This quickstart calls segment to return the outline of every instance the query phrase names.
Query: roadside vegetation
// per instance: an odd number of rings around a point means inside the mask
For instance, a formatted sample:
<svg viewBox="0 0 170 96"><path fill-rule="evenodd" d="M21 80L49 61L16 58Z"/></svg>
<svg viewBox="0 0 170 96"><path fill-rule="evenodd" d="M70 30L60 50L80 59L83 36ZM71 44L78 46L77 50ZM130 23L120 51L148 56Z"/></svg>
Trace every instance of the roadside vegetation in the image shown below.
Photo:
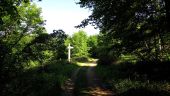
<svg viewBox="0 0 170 96"><path fill-rule="evenodd" d="M0 96L66 96L70 94L77 96L89 95L96 96L91 94L90 95L91 89L98 90L94 87L100 87L100 91L104 93L113 94L116 96L170 96L170 31L170 2L167 0L107 0L80 0L77 4L84 8L89 8L93 13L86 19L82 21L80 25L75 26L79 28L84 27L90 24L100 29L100 33L93 36L89 36L82 30L75 32L72 36L68 36L62 29L54 29L53 32L48 33L44 27L45 23L41 15L41 8L37 7L34 1L26 0L0 0L0 77ZM67 62L67 47L70 43L73 48L71 51L71 62ZM95 93L99 95L102 93ZM72 90L66 87L72 88Z"/></svg>

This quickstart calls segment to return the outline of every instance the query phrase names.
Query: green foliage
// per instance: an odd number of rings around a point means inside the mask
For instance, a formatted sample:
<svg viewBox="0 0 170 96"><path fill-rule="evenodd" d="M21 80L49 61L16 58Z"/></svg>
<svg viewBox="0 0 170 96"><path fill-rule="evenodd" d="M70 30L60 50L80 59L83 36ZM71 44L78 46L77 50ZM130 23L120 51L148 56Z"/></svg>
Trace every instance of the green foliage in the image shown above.
<svg viewBox="0 0 170 96"><path fill-rule="evenodd" d="M21 74L24 66L24 63L29 60L26 58L26 53L24 52L25 48L29 46L31 42L35 39L38 34L46 32L44 26L43 28L44 22L41 16L40 17L41 9L36 6L35 4L27 3L22 3L22 4L18 6L14 6L15 4L13 3L19 2L17 1L12 1L11 2L8 6L9 9L7 11L5 6L1 4L7 4L11 1L4 1L4 0L1 2L0 7L2 9L1 13L6 12L6 14L0 14L0 19L4 20L3 21L3 25L0 26L0 49L1 49L4 51L0 51L0 63L1 61L0 68L0 75L1 75L0 79L2 82L0 85L2 89L1 88L2 95L7 93L5 93L5 91L7 88L8 83L11 82L12 78L14 78L19 74ZM13 14L9 12L14 12L14 9L16 13ZM14 4L14 5L10 5L13 4ZM29 12L30 14L27 13Z"/></svg>
<svg viewBox="0 0 170 96"><path fill-rule="evenodd" d="M65 31L59 30L54 30L54 32L50 34L45 33L41 34L38 35L29 45L30 46L25 47L24 51L25 51L26 54L24 55L27 60L38 60L40 63L44 62L44 63L49 61L53 59L59 60L60 59L65 59L66 57L66 52L65 54L66 48L64 44L65 38L66 40L66 36L64 32Z"/></svg>
<svg viewBox="0 0 170 96"><path fill-rule="evenodd" d="M80 57L75 57L71 60L76 63L77 62L88 62L88 60L89 62L88 57L82 57L84 56Z"/></svg>
<svg viewBox="0 0 170 96"><path fill-rule="evenodd" d="M77 57L81 56L80 57L84 56L88 56L88 51L89 49L87 43L88 38L86 33L84 31L80 31L78 32L73 34L72 38L71 39L71 45L75 48L72 49L73 55L73 56Z"/></svg>
<svg viewBox="0 0 170 96"><path fill-rule="evenodd" d="M73 56L73 57L80 58L85 57L87 58L89 56L95 58L97 58L97 53L98 39L98 35L88 36L87 35L84 31L80 31L76 33L74 33L72 37L68 37L65 41L65 45L68 46L70 42L71 46L75 47L72 49L71 49L73 53L72 52Z"/></svg>
<svg viewBox="0 0 170 96"><path fill-rule="evenodd" d="M122 53L123 53L121 48L122 46L121 47L120 42L119 40L111 39L112 40L108 39L108 37L104 34L100 33L98 37L98 42L97 55L99 59L98 62L100 64L107 65L114 64L120 57Z"/></svg>
<svg viewBox="0 0 170 96"><path fill-rule="evenodd" d="M107 44L105 46L109 44L113 46L118 45L113 41L116 41L121 46L117 47L118 51L124 54L130 53L137 56L140 60L152 60L150 61L158 60L162 61L168 59L166 54L168 49L169 44L169 40L168 40L164 38L168 38L167 32L168 34L169 32L169 27L167 27L169 23L166 21L170 20L169 4L170 4L168 0L159 1L147 0L131 0L133 1L126 0L120 1L122 0L104 0L106 1L100 0L79 0L81 1L77 3L82 7L88 8L92 10L92 14L87 19L83 20L81 24L76 27L84 27L90 24L94 25L100 29L101 29L102 37L104 37L105 38L101 41Z"/></svg>
<svg viewBox="0 0 170 96"><path fill-rule="evenodd" d="M44 32L43 21L40 15L40 11L41 12L39 8L37 8L35 4L30 4L32 5L26 4L22 4L22 6L17 7L17 10L19 10L18 14L20 15L20 19L21 21L19 24L9 17L8 15L3 18L5 22L4 23L2 27L1 25L1 34L0 39L1 45L0 47L5 50L4 51L0 53L2 58L0 59L2 63L1 67L2 66L6 67L2 64L7 64L5 65L16 63L20 64L23 59L21 59L22 57L22 53L25 47L29 45L29 43L36 37L34 36L38 34L39 33L37 32L42 33ZM28 14L25 12L30 12L33 10L32 14ZM32 10L31 8L32 6Z"/></svg>
<svg viewBox="0 0 170 96"><path fill-rule="evenodd" d="M38 66L30 69L28 69L17 77L18 78L13 79L13 81L9 84L9 88L5 90L7 91L7 95L16 96L21 96L25 95L34 96L55 96L56 94L62 96L63 92L64 94L62 87L64 87L64 82L70 78L73 73L77 68L78 67L72 64L68 64L66 61L62 61L52 60L54 61L47 62L47 64L43 66L43 70L45 71L41 72L42 68L42 67Z"/></svg>
<svg viewBox="0 0 170 96"><path fill-rule="evenodd" d="M9 18L14 20L19 23L20 21L20 16L19 12L17 8L18 6L22 6L23 3L28 4L29 6L30 2L30 1L34 1L35 0L1 0L0 3L1 1L0 6L0 12L1 10L0 15L0 26L4 24L6 22L2 19L6 16L9 16ZM36 1L40 1L42 0L38 0Z"/></svg>
<svg viewBox="0 0 170 96"><path fill-rule="evenodd" d="M41 16L41 8L39 8L28 0L0 0L0 78L0 95L5 96L56 96L56 94L61 96L62 89L65 81L72 77L74 72L79 72L80 68L70 64L62 59L66 59L66 45L70 43L74 48L72 49L74 58L76 61L87 62L89 54L93 57L98 57L99 59L98 63L104 65L115 63L113 66L97 66L96 73L101 77L104 82L111 84L118 96L134 96L139 95L144 96L148 95L161 96L169 96L169 67L170 69L169 62L162 62L169 59L170 53L169 49L170 47L169 35L170 30L169 26L170 16L170 1L166 0L111 0L81 0L77 3L82 7L90 8L92 10L92 14L77 27L83 27L89 24L95 25L97 27L102 30L99 35L97 35L88 37L84 31L80 31L76 33L71 37L69 37L61 30L54 30L51 34L46 33L44 26L44 21ZM83 76L88 68L86 66L80 70L84 73L80 73L81 77L76 81L82 80L86 81L86 77ZM114 62L121 61L121 65ZM79 85L83 85L83 83L78 81Z"/></svg>
<svg viewBox="0 0 170 96"><path fill-rule="evenodd" d="M98 55L98 59L99 57L98 64L100 64L107 65L112 64L116 61L118 57L117 57L115 53L114 55L114 51L111 51L113 50L109 47L106 47L102 46L104 47L100 46L100 49L99 47L97 51Z"/></svg>
<svg viewBox="0 0 170 96"><path fill-rule="evenodd" d="M166 68L169 68L169 64L161 63L163 64L158 64L157 67L153 64L149 63L145 64L144 63L142 64L136 63L138 64L126 63L122 63L122 64L107 66L102 67L104 66L98 65L95 72L96 72L100 78L102 78L104 84L107 83L105 84L109 83L114 91L118 96L147 96L147 95L149 96L154 94L154 96L168 96L169 94L169 88L166 86L169 86L169 77L164 74L168 74L167 70L165 73ZM164 67L163 70L162 70L160 66ZM156 71L157 68L157 73L155 73ZM154 71L153 73L151 72ZM150 79L153 78L155 79ZM152 65L154 66L151 66ZM144 69L146 70L143 70ZM164 77L165 76L165 79Z"/></svg>
<svg viewBox="0 0 170 96"><path fill-rule="evenodd" d="M0 27L0 47L3 51L0 51L0 63L1 61L0 68L0 75L1 75L0 79L2 83L0 84L1 88L5 89L1 89L2 95L4 94L5 96L9 93L6 92L8 86L7 85L12 82L12 78L17 78L17 76L23 73L26 69L30 69L36 67L44 66L45 63L52 60L58 60L65 59L66 57L66 52L65 54L66 48L64 42L67 36L65 35L64 31L60 30L55 30L50 34L46 33L44 26L44 21L41 16L41 8L38 8L35 4L31 3L23 3L20 5L15 7L18 12L15 14L19 14L19 19L15 20L17 18L13 18L8 14L7 14L1 17L3 21L3 25L1 26Z"/></svg>
<svg viewBox="0 0 170 96"><path fill-rule="evenodd" d="M149 82L145 81L147 82L136 81L125 79L123 80L121 80L113 81L113 84L115 84L115 88L116 88L119 94L122 94L119 96L136 96L137 94L141 94L137 96L141 96L152 95L157 96L168 96L169 93L165 91L162 90L166 87L162 87L167 84L169 83L158 82L160 83L156 82Z"/></svg>
<svg viewBox="0 0 170 96"><path fill-rule="evenodd" d="M89 48L89 51L88 51L91 57L96 58L97 58L97 54L98 40L98 35L92 35L94 36L89 36L88 39L87 43Z"/></svg>

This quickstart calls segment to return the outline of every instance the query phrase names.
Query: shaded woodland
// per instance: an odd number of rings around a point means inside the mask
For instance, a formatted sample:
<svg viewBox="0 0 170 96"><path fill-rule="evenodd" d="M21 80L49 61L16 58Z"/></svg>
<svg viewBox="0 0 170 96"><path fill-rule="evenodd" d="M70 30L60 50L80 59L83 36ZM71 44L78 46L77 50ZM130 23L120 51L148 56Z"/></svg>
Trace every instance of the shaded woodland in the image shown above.
<svg viewBox="0 0 170 96"><path fill-rule="evenodd" d="M98 35L89 36L82 30L73 34L72 36L68 36L62 29L55 29L50 33L47 32L44 26L46 21L41 17L42 10L34 4L34 0L0 0L0 83L0 95L3 96L98 96L96 95L105 96L170 96L170 31L170 0L80 0L77 4L82 8L86 8L92 11L91 15L82 21L76 28L82 28L91 25L101 30ZM67 47L70 43L73 48L71 51L71 62L67 62ZM98 66L88 66L96 64Z"/></svg>

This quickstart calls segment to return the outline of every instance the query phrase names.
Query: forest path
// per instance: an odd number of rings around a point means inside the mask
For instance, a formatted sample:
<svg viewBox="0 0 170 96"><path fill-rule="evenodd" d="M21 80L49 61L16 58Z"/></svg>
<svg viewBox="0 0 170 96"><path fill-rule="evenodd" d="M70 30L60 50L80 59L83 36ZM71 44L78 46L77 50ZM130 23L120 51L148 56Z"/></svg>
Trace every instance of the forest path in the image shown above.
<svg viewBox="0 0 170 96"><path fill-rule="evenodd" d="M65 95L63 96L112 96L116 95L114 93L109 86L103 83L102 81L97 75L95 71L96 69L96 64L97 66L96 62L84 62L86 63L82 63L78 64L83 66L81 67L80 67L76 70L75 71L72 75L72 78L66 81L64 87L65 85Z"/></svg>

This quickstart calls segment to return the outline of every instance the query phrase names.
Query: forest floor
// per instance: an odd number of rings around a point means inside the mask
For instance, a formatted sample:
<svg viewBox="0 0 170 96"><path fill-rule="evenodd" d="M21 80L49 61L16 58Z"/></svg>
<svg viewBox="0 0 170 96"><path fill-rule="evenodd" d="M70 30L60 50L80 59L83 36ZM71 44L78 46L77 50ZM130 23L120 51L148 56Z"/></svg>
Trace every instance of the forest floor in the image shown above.
<svg viewBox="0 0 170 96"><path fill-rule="evenodd" d="M96 60L93 61L81 63L78 63L76 64L82 67L76 68L78 69L74 71L72 75L71 79L69 79L65 82L64 87L65 93L63 93L67 96L114 96L115 94L113 90L112 91L111 86L109 89L109 85L103 83L103 80L98 76L97 75L95 71L96 69L97 63L96 65Z"/></svg>

